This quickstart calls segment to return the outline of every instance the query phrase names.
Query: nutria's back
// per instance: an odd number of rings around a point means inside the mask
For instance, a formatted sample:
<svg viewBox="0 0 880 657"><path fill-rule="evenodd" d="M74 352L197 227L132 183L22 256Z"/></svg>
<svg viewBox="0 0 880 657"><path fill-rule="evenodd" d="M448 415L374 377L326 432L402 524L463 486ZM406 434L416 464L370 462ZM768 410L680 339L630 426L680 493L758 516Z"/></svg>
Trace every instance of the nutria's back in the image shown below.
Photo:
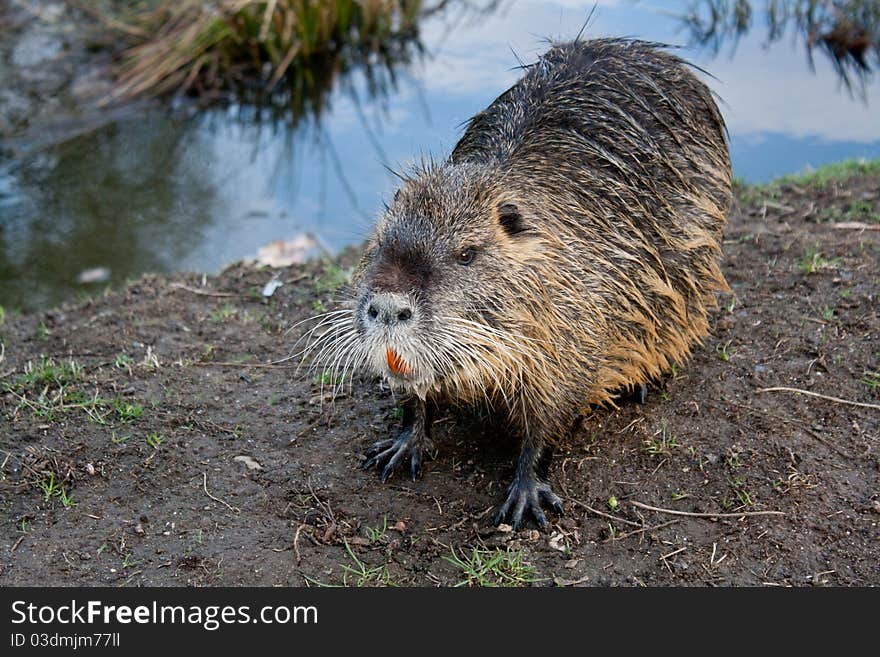
<svg viewBox="0 0 880 657"><path fill-rule="evenodd" d="M366 464L379 465L385 478L406 458L414 474L428 443L430 402L487 403L503 407L524 443L513 484L496 520L508 518L517 526L526 508L544 525L543 503L562 508L548 484L537 479L536 466L545 443L566 435L577 415L591 403L611 401L620 389L647 381L687 357L693 345L708 333L708 313L715 305L715 293L727 287L718 265L721 236L730 200L731 172L723 122L709 90L680 60L656 45L630 40L606 39L553 46L515 85L473 119L447 162L422 165L407 178L370 238L353 284L357 295L349 312L327 318L330 329L316 343L335 365L364 365L411 394L401 437L378 442Z"/></svg>
<svg viewBox="0 0 880 657"><path fill-rule="evenodd" d="M686 63L657 44L627 39L597 39L557 45L544 54L515 85L502 94L485 110L474 116L450 157L452 163L476 162L508 167L568 167L575 180L587 168L627 186L641 186L656 192L655 184L670 183L669 177L695 176L693 183L715 189L719 206L729 202L730 167L724 123L709 89L689 70Z"/></svg>
<svg viewBox="0 0 880 657"><path fill-rule="evenodd" d="M685 62L657 44L627 39L601 39L556 45L526 70L525 76L472 119L448 161L453 165L478 164L494 169L506 185L528 195L543 197L549 211L543 214L546 232L563 236L593 262L576 266L578 278L604 277L607 326L625 339L606 345L605 362L591 401L607 401L606 392L652 378L686 356L692 344L708 331L706 311L715 306L714 293L727 287L717 263L722 232L731 198L731 170L724 123L710 90L696 77Z"/></svg>

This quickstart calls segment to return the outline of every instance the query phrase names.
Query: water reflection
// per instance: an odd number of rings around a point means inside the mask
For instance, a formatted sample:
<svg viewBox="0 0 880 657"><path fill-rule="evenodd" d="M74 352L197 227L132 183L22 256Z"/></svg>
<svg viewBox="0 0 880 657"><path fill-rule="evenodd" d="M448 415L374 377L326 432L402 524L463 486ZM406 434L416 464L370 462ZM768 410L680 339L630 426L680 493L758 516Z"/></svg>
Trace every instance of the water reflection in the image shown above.
<svg viewBox="0 0 880 657"><path fill-rule="evenodd" d="M716 54L728 42L735 49L742 37L755 27L759 14L765 26L767 43L779 42L786 34L793 34L805 47L810 67L815 68L813 55L816 48L829 60L846 89L864 94L866 85L871 81L871 62L880 63L880 4L875 0L844 0L840 2L817 2L813 0L768 0L761 3L748 0L701 0L693 3L680 19L690 34L692 43L710 47Z"/></svg>
<svg viewBox="0 0 880 657"><path fill-rule="evenodd" d="M98 292L101 286L78 286L74 279L85 268L109 267L114 284L146 271L217 271L231 261L256 254L266 243L312 233L333 251L361 241L397 182L385 166L400 169L424 153L447 154L460 135L462 122L487 105L520 75L515 55L530 62L547 47L545 38L571 38L581 27L593 4L567 0L550 3L519 0L480 20L461 20L458 15L438 14L420 25L419 37L429 55L394 73L393 82L376 100L374 83L364 71L348 70L322 97L317 121L303 119L306 111L300 104L294 117L284 114L297 104L282 86L277 107L234 103L197 112L188 118L156 108L131 114L101 114L107 121L79 124L77 136L41 122L6 146L13 157L0 162L0 304L10 307L43 308L81 291ZM876 84L866 85L863 103L835 91L837 74L831 62L817 57L813 74L804 65L802 53L783 41L767 44L763 34L742 33L734 57L714 57L712 52L691 47L682 53L716 77L708 80L719 95L730 132L735 174L753 182L850 157L880 157L880 90ZM682 40L678 18L691 7L691 2L635 3L625 0L601 0L587 36L623 34L672 43Z"/></svg>
<svg viewBox="0 0 880 657"><path fill-rule="evenodd" d="M189 155L200 135L183 130L172 121L140 119L135 131L126 123L110 124L0 171L0 179L6 180L5 202L0 200L3 220L0 237L0 298L6 304L32 308L51 303L84 289L74 283L78 274L89 268L110 267L112 281L117 283L136 272L172 270L189 249L192 239L212 223L217 188L211 172L193 162Z"/></svg>

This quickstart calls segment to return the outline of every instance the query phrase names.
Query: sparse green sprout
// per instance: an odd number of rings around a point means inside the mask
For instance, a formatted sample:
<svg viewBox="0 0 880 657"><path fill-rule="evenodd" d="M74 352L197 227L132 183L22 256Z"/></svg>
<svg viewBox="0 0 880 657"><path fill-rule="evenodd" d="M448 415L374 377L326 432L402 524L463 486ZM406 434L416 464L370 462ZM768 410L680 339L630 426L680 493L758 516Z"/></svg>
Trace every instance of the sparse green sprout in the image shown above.
<svg viewBox="0 0 880 657"><path fill-rule="evenodd" d="M671 496L674 501L678 501L689 497L688 493L684 491L675 491L677 492L673 492Z"/></svg>
<svg viewBox="0 0 880 657"><path fill-rule="evenodd" d="M870 388L872 392L877 393L880 389L880 370L875 371L865 371L863 376L862 383Z"/></svg>
<svg viewBox="0 0 880 657"><path fill-rule="evenodd" d="M316 312L326 312L326 308L323 303L319 300L315 300L312 304L312 310Z"/></svg>
<svg viewBox="0 0 880 657"><path fill-rule="evenodd" d="M616 512L619 508L619 503L615 495L611 495L608 500L608 506L612 512Z"/></svg>
<svg viewBox="0 0 880 657"><path fill-rule="evenodd" d="M125 555L122 566L125 570L129 568L134 567L141 562L135 559L134 559L132 554L129 553Z"/></svg>
<svg viewBox="0 0 880 657"><path fill-rule="evenodd" d="M676 437L670 434L665 425L662 429L651 438L644 441L645 451L651 455L669 455L673 449L679 446Z"/></svg>
<svg viewBox="0 0 880 657"><path fill-rule="evenodd" d="M342 567L344 571L343 580L344 585L348 585L348 577L351 576L355 577L355 582L358 587L371 586L395 586L386 565L369 567L355 555L347 541L343 540L346 550L354 563L354 567L343 563Z"/></svg>
<svg viewBox="0 0 880 657"><path fill-rule="evenodd" d="M260 313L257 318L258 323L262 329L268 333L273 334L279 332L279 328L273 321L270 317L263 313Z"/></svg>
<svg viewBox="0 0 880 657"><path fill-rule="evenodd" d="M55 474L50 472L48 476L37 482L37 487L43 492L44 498L44 502L49 502L54 498L58 498L66 509L75 505L71 495L66 491L61 483L56 482Z"/></svg>
<svg viewBox="0 0 880 657"><path fill-rule="evenodd" d="M504 550L497 548L493 550L482 548L473 548L469 557L459 557L453 548L451 557L445 556L442 558L463 571L465 578L454 586L506 587L521 586L539 581L534 568L525 562L522 552L512 550L508 547Z"/></svg>
<svg viewBox="0 0 880 657"><path fill-rule="evenodd" d="M111 442L114 444L123 444L128 440L130 436L118 436L116 432L117 431L113 431L111 435Z"/></svg>
<svg viewBox="0 0 880 657"><path fill-rule="evenodd" d="M133 422L141 417L144 409L142 405L137 403L130 403L117 397L114 402L114 406L119 420L123 423Z"/></svg>
<svg viewBox="0 0 880 657"><path fill-rule="evenodd" d="M800 262L799 267L800 271L806 275L813 274L826 269L833 269L839 262L839 258L828 258L817 248L808 248L805 252Z"/></svg>
<svg viewBox="0 0 880 657"><path fill-rule="evenodd" d="M39 327L37 331L37 335L38 339L43 340L47 340L51 334L48 328L45 323L45 321L41 321Z"/></svg>
<svg viewBox="0 0 880 657"><path fill-rule="evenodd" d="M215 350L215 346L211 344L205 344L200 355L200 360L203 362L207 362L213 359Z"/></svg>
<svg viewBox="0 0 880 657"><path fill-rule="evenodd" d="M134 363L134 359L126 354L122 353L116 357L115 366L120 369L125 369L130 371L132 366Z"/></svg>
<svg viewBox="0 0 880 657"><path fill-rule="evenodd" d="M325 270L323 274L316 279L314 285L316 294L321 295L334 292L343 285L349 282L350 278L350 273L334 263L330 263Z"/></svg>
<svg viewBox="0 0 880 657"><path fill-rule="evenodd" d="M1 326L5 323L6 315L6 311L3 305L1 303L0 305L0 326Z"/></svg>
<svg viewBox="0 0 880 657"><path fill-rule="evenodd" d="M46 386L59 387L76 381L79 377L81 369L73 359L67 363L56 363L53 359L41 354L39 365L29 361L25 367L24 377L18 382L27 387L42 387Z"/></svg>
<svg viewBox="0 0 880 657"><path fill-rule="evenodd" d="M826 306L821 312L823 321L829 322L834 319L835 311L834 309Z"/></svg>
<svg viewBox="0 0 880 657"><path fill-rule="evenodd" d="M209 313L209 320L215 323L221 323L226 321L233 317L237 314L237 310L231 303L227 302L220 308Z"/></svg>
<svg viewBox="0 0 880 657"><path fill-rule="evenodd" d="M738 508L746 508L753 505L753 501L750 494L746 488L744 480L738 477L731 480L730 483L733 488L736 495L736 498L739 503Z"/></svg>
<svg viewBox="0 0 880 657"><path fill-rule="evenodd" d="M375 543L381 540L385 535L387 531L387 516L383 516L383 518L381 526L371 527L366 527L366 534L371 543Z"/></svg>
<svg viewBox="0 0 880 657"><path fill-rule="evenodd" d="M725 460L727 465L732 469L736 469L742 466L739 452L734 450L730 450L726 456Z"/></svg>
<svg viewBox="0 0 880 657"><path fill-rule="evenodd" d="M723 344L716 345L716 350L718 354L720 359L725 362L729 362L731 358L732 352L729 348L733 340L729 340Z"/></svg>
<svg viewBox="0 0 880 657"><path fill-rule="evenodd" d="M61 488L58 496L62 504L66 508L70 508L76 505L69 493L63 488Z"/></svg>
<svg viewBox="0 0 880 657"><path fill-rule="evenodd" d="M739 488L741 489L737 489L737 497L739 502L742 507L750 507L753 503L750 494L743 488Z"/></svg>
<svg viewBox="0 0 880 657"><path fill-rule="evenodd" d="M338 375L334 377L330 372L324 372L318 376L314 377L313 381L318 384L325 385L332 385L337 386L342 384L344 380L344 375Z"/></svg>
<svg viewBox="0 0 880 657"><path fill-rule="evenodd" d="M163 441L163 438L159 436L157 432L153 432L147 436L146 441L149 446L155 449L159 448Z"/></svg>
<svg viewBox="0 0 880 657"><path fill-rule="evenodd" d="M54 496L58 495L58 493L60 486L56 485L54 473L50 473L48 477L41 480L38 484L39 488L44 492L44 501L47 502L51 500Z"/></svg>
<svg viewBox="0 0 880 657"><path fill-rule="evenodd" d="M725 308L729 314L732 314L735 308L737 303L737 299L736 297L732 297L730 301Z"/></svg>

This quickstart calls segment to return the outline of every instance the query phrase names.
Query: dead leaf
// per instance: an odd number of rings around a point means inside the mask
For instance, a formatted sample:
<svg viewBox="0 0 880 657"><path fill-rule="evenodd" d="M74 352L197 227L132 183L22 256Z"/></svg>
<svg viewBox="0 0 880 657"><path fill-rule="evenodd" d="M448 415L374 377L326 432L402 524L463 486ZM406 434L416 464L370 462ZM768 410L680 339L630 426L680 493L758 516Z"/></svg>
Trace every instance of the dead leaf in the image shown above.
<svg viewBox="0 0 880 657"><path fill-rule="evenodd" d="M246 455L240 455L233 458L233 461L242 463L246 466L248 470L253 471L262 471L263 468L260 463L255 460L251 457Z"/></svg>

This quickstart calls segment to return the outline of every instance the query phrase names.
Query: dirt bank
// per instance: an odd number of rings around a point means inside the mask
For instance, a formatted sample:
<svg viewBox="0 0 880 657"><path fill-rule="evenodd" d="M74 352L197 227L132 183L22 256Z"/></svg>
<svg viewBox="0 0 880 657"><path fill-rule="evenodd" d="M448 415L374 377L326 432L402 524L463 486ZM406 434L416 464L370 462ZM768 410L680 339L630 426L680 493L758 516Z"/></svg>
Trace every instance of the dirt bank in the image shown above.
<svg viewBox="0 0 880 657"><path fill-rule="evenodd" d="M385 485L359 467L364 449L396 425L397 401L372 377L355 378L335 402L322 401L322 381L285 365L265 365L287 355L300 330L284 335L284 329L327 305L353 258L277 271L235 265L219 276L145 277L124 289L34 316L5 316L0 378L0 584L5 585L253 585L354 584L439 585L474 583L725 585L880 584L880 221L880 167L870 165L841 183L829 172L793 183L742 189L727 232L725 271L735 295L723 298L712 336L687 365L651 390L646 406L630 403L591 413L557 451L549 476L566 501L566 512L545 535L529 528L516 534L491 528L490 513L510 475L517 446L470 416L446 415L435 427L440 452L416 483L397 477ZM792 387L857 403L861 406L783 391L760 392L775 386ZM267 302L259 292L275 274L286 282ZM719 518L673 515L644 505L680 512L733 514ZM785 515L739 515L774 510Z"/></svg>

